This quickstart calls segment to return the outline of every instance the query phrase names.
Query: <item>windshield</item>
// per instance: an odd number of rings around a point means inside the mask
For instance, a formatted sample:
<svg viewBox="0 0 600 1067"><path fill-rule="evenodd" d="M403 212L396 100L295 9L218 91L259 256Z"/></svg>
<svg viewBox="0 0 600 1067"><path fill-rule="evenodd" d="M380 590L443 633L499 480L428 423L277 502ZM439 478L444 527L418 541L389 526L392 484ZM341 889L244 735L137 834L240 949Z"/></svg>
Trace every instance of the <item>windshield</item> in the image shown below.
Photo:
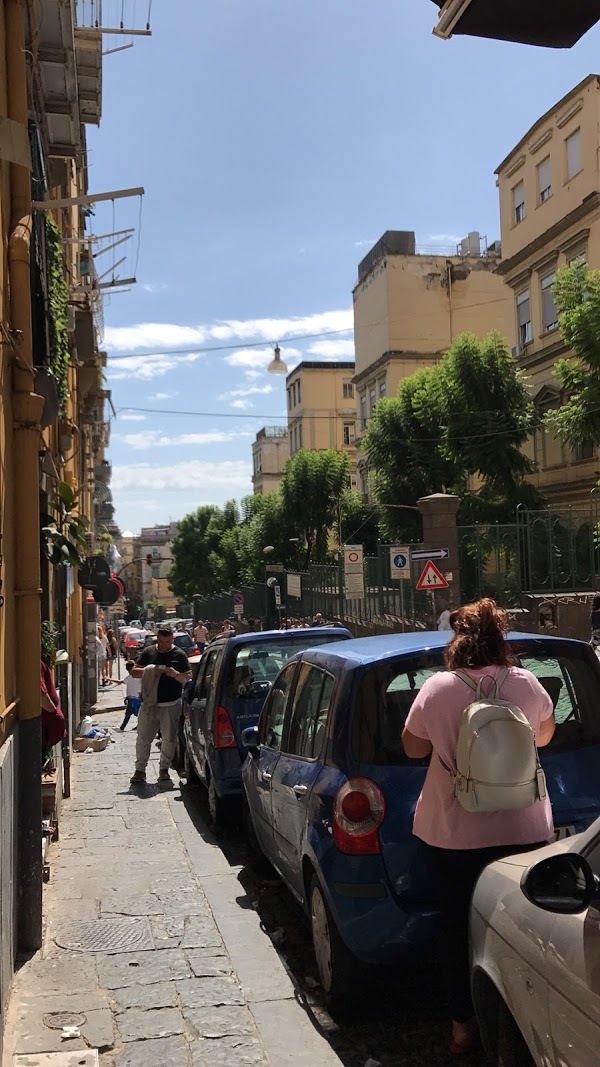
<svg viewBox="0 0 600 1067"><path fill-rule="evenodd" d="M300 631L292 638L283 634L281 640L273 639L238 648L235 657L230 664L225 690L232 696L243 695L252 696L259 690L263 690L269 687L288 660L297 653L316 646L348 639L346 634L332 635L304 634Z"/></svg>
<svg viewBox="0 0 600 1067"><path fill-rule="evenodd" d="M174 641L175 645L184 651L195 645L191 637L187 634L182 634L174 637Z"/></svg>
<svg viewBox="0 0 600 1067"><path fill-rule="evenodd" d="M373 665L363 675L359 684L352 733L353 754L361 762L380 764L395 764L410 763L403 751L401 735L409 711L416 696L428 678L445 668L442 661L443 650L437 650L412 657L404 657ZM541 643L537 647L512 644L518 656L518 665L533 673L552 699L557 727L553 738L546 750L566 748L600 742L600 708L597 695L600 681L600 673L589 660L586 646L564 645L556 652Z"/></svg>

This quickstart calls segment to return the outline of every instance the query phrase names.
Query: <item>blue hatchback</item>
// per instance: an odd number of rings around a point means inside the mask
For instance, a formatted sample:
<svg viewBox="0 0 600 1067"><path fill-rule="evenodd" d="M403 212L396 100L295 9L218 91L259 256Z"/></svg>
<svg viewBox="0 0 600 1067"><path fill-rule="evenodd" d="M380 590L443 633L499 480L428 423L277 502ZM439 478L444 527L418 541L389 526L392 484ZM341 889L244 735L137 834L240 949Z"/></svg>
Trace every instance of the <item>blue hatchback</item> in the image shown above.
<svg viewBox="0 0 600 1067"><path fill-rule="evenodd" d="M208 790L210 811L216 824L226 822L241 798L241 766L246 753L242 743L242 731L256 723L272 683L285 663L293 656L309 647L350 639L352 634L344 627L322 626L310 628L249 633L216 640L209 645L198 666L194 683L187 686L183 698L176 765L184 768L188 781L198 777Z"/></svg>
<svg viewBox="0 0 600 1067"><path fill-rule="evenodd" d="M244 741L250 752L243 768L250 848L270 861L310 916L314 947L321 981L333 1011L349 1011L364 983L365 963L411 963L431 958L437 934L437 908L435 888L420 841L412 835L413 814L428 762L407 760L400 736L410 707L423 682L443 668L443 652L450 633L413 633L355 640L302 653L284 667L269 693L257 728L245 731ZM600 663L588 645L576 641L513 633L508 637L521 665L534 673L553 699L557 728L552 742L541 753L559 837L585 829L600 813Z"/></svg>

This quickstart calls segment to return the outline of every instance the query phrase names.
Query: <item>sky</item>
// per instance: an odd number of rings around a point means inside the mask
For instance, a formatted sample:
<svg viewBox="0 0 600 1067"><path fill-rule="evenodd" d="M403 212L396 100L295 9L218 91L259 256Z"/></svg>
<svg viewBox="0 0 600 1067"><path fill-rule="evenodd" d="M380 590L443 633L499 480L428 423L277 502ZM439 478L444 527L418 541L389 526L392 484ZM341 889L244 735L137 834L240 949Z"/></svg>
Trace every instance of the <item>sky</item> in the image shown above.
<svg viewBox="0 0 600 1067"><path fill-rule="evenodd" d="M128 292L110 294L104 304L106 375L115 409L110 442L116 520L123 531L179 519L202 504L219 504L251 493L251 443L261 426L285 423L285 378L265 373L276 341L290 370L301 359L352 359L352 292L360 259L387 229L415 230L419 247L450 245L474 229L492 241L500 236L494 170L534 120L598 65L600 28L593 29L569 52L458 37L444 43L431 35L438 8L427 0L305 0L153 0L151 37L136 37L134 47L105 56L102 124L88 131L90 193L144 186L145 196L98 206L90 227L95 234L136 227L135 236L117 251L127 257L114 277L138 279ZM149 0L125 0L126 15L139 23ZM111 269L110 251L96 262L99 274ZM122 38L105 36L105 49L119 48Z"/></svg>

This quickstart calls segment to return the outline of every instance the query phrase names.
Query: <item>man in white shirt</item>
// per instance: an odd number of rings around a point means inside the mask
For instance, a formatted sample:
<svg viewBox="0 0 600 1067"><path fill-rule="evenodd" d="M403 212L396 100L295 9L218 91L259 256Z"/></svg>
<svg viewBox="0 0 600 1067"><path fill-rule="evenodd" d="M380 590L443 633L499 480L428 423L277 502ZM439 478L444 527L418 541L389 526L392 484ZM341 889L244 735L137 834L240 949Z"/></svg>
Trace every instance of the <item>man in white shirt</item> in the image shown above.
<svg viewBox="0 0 600 1067"><path fill-rule="evenodd" d="M198 620L193 631L193 638L201 652L203 652L209 638L208 630L201 620Z"/></svg>
<svg viewBox="0 0 600 1067"><path fill-rule="evenodd" d="M437 621L437 627L438 631L451 631L452 629L450 622L451 611L447 606L441 613Z"/></svg>

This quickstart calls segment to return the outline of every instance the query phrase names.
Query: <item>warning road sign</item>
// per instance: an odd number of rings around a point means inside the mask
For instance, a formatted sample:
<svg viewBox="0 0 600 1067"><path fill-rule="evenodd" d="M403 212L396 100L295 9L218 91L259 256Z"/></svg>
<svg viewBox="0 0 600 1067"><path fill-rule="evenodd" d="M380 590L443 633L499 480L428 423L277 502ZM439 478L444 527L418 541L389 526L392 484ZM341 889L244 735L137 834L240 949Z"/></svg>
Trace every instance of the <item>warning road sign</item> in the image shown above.
<svg viewBox="0 0 600 1067"><path fill-rule="evenodd" d="M417 591L433 591L448 588L448 583L445 578L431 560L425 566L416 586Z"/></svg>

